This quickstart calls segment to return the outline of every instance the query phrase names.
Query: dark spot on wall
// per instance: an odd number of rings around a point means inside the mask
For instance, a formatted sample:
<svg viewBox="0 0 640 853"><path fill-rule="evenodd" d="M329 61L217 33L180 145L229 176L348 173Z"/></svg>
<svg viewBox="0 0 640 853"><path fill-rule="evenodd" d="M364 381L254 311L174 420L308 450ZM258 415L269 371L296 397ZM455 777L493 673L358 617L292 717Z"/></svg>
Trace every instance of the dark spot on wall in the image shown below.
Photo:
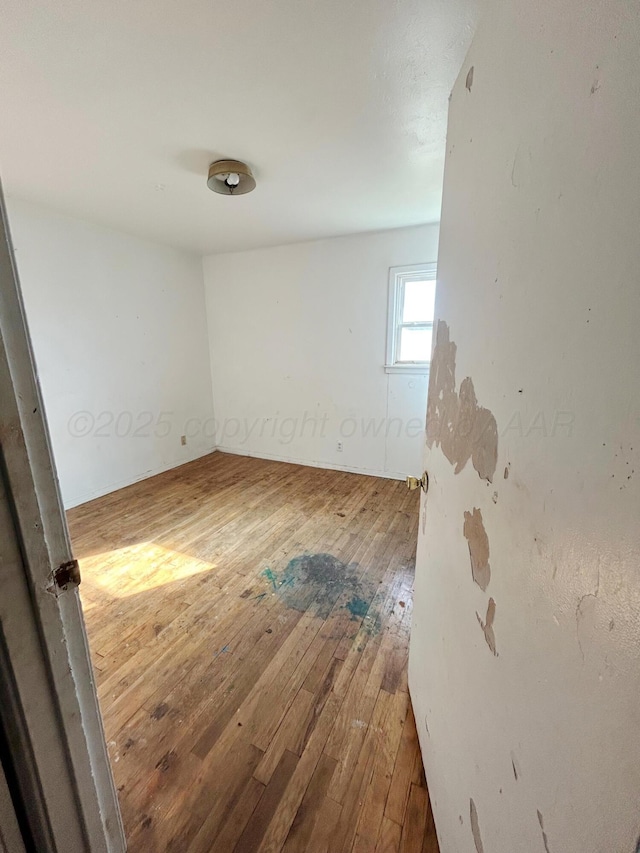
<svg viewBox="0 0 640 853"><path fill-rule="evenodd" d="M450 341L449 329L445 321L438 321L435 345L431 363L427 412L427 443L428 447L439 446L450 463L455 466L455 474L460 473L470 459L480 478L491 482L497 465L498 432L495 418L489 410L478 405L472 379L468 376L462 381L459 392L456 388L456 344Z"/></svg>
<svg viewBox="0 0 640 853"><path fill-rule="evenodd" d="M470 799L470 819L471 829L477 853L484 853L484 851L480 832L478 815L476 807L473 799Z"/></svg>
<svg viewBox="0 0 640 853"><path fill-rule="evenodd" d="M341 512L336 513L339 517L343 518L345 517L345 513Z"/></svg>
<svg viewBox="0 0 640 853"><path fill-rule="evenodd" d="M246 589L241 593L240 598L242 599L246 599L250 597L253 591L252 589Z"/></svg>
<svg viewBox="0 0 640 853"><path fill-rule="evenodd" d="M165 703L161 703L151 712L150 717L155 720L159 720L163 718L167 714L169 710L169 706Z"/></svg>
<svg viewBox="0 0 640 853"><path fill-rule="evenodd" d="M640 853L640 836L637 841L634 853Z"/></svg>
<svg viewBox="0 0 640 853"><path fill-rule="evenodd" d="M513 773L515 781L518 781L520 775L520 771L519 767L518 762L514 753L512 751L511 756L511 761Z"/></svg>
<svg viewBox="0 0 640 853"><path fill-rule="evenodd" d="M543 816L541 812L537 809L537 814L542 834L543 841L545 850L545 853L551 853L549 846L548 839L547 835L544 829L544 825Z"/></svg>
<svg viewBox="0 0 640 853"><path fill-rule="evenodd" d="M505 480L509 478L510 471L510 467L511 466L507 465L504 470L504 478Z"/></svg>
<svg viewBox="0 0 640 853"><path fill-rule="evenodd" d="M493 625L496 609L496 605L494 599L490 598L487 609L486 620L484 623L478 612L476 615L485 637L485 641L494 655L498 655L496 648L495 635L493 629Z"/></svg>
<svg viewBox="0 0 640 853"><path fill-rule="evenodd" d="M161 631L162 631L164 626L160 624L154 624L153 628L154 632L154 635L157 637Z"/></svg>
<svg viewBox="0 0 640 853"><path fill-rule="evenodd" d="M472 88L474 75L474 66L471 66L467 74L465 83L466 89L470 92Z"/></svg>
<svg viewBox="0 0 640 853"><path fill-rule="evenodd" d="M141 825L143 829L147 829L151 826L152 822L152 817L145 815L141 821Z"/></svg>
<svg viewBox="0 0 640 853"><path fill-rule="evenodd" d="M480 508L474 508L472 513L465 511L464 518L463 533L468 543L473 580L478 584L483 591L487 589L491 576L489 560L489 542L484 525Z"/></svg>

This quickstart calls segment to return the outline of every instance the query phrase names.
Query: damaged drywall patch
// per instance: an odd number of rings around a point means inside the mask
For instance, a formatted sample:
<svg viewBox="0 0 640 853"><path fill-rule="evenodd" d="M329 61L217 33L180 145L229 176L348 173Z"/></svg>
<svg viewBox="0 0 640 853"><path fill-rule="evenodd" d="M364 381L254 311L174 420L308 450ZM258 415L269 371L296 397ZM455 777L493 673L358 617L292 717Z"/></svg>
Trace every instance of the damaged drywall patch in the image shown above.
<svg viewBox="0 0 640 853"><path fill-rule="evenodd" d="M472 513L465 511L464 518L463 533L468 543L473 579L484 592L487 588L491 577L489 559L489 540L484 525L481 510L475 507Z"/></svg>
<svg viewBox="0 0 640 853"><path fill-rule="evenodd" d="M479 614L476 612L477 618L485 637L485 641L494 655L494 656L498 656L496 648L495 633L494 635L493 624L495 618L496 606L494 599L490 598L488 605L486 617L486 621L483 621Z"/></svg>
<svg viewBox="0 0 640 853"><path fill-rule="evenodd" d="M462 381L459 392L456 388L456 344L451 341L448 325L441 320L437 323L436 340L431 364L427 410L427 445L431 448L434 444L440 447L451 464L455 466L455 474L460 473L470 459L480 478L492 482L497 463L498 438L497 423L492 413L487 409L478 405L472 379L468 376Z"/></svg>
<svg viewBox="0 0 640 853"><path fill-rule="evenodd" d="M470 799L470 820L472 833L477 853L484 853L480 832L478 816L477 810L473 799Z"/></svg>

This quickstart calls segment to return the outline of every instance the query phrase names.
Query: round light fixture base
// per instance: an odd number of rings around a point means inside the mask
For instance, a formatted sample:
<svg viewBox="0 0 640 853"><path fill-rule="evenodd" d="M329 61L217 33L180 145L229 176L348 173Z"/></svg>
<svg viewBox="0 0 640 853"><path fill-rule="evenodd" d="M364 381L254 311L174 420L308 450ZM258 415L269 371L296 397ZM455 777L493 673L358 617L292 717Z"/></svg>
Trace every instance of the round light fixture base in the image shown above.
<svg viewBox="0 0 640 853"><path fill-rule="evenodd" d="M213 191L221 194L232 195L238 195L248 193L255 188L256 182L249 166L240 161L232 160L220 160L212 163L209 168L207 186Z"/></svg>

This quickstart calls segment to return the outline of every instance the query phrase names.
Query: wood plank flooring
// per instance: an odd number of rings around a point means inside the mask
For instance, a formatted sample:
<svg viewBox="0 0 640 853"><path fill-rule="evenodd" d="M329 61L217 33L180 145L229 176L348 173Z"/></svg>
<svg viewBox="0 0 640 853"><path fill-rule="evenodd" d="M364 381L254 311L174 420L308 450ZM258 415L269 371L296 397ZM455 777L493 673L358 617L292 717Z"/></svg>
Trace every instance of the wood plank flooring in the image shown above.
<svg viewBox="0 0 640 853"><path fill-rule="evenodd" d="M69 511L71 535L83 575L81 591L109 749L131 853L406 853L437 853L438 848L407 687L407 660L417 522L417 496L395 481L216 453Z"/></svg>

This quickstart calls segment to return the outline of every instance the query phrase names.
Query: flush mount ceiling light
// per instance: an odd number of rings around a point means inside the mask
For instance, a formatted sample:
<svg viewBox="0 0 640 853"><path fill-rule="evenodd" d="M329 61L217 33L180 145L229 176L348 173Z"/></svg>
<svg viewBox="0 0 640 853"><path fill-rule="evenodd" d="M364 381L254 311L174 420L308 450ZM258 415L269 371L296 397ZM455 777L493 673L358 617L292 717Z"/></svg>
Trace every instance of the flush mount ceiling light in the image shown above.
<svg viewBox="0 0 640 853"><path fill-rule="evenodd" d="M207 185L212 191L223 194L235 195L247 193L255 188L256 182L249 167L243 162L232 160L220 160L211 164L209 168Z"/></svg>

